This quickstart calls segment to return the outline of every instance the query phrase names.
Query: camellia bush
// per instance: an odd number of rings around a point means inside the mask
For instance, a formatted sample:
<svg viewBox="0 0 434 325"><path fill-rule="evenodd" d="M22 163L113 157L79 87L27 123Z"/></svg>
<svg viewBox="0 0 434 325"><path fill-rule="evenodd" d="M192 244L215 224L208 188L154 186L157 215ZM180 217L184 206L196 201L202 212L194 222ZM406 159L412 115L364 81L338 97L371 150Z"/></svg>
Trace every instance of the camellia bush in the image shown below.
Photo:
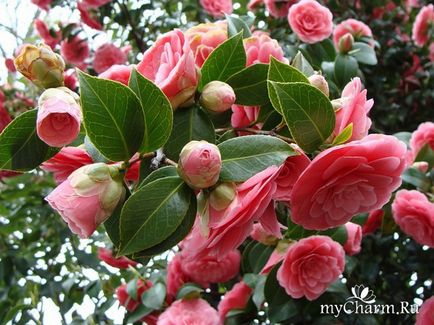
<svg viewBox="0 0 434 325"><path fill-rule="evenodd" d="M191 1L31 0L40 8L25 40L5 62L10 74L0 96L0 320L4 323L28 324L55 323L86 324L136 323L155 324L434 324L434 300L433 295L434 249L434 5L419 1L251 1L209 0ZM74 13L81 19L59 22L51 15L56 9ZM97 45L100 34L111 40Z"/></svg>

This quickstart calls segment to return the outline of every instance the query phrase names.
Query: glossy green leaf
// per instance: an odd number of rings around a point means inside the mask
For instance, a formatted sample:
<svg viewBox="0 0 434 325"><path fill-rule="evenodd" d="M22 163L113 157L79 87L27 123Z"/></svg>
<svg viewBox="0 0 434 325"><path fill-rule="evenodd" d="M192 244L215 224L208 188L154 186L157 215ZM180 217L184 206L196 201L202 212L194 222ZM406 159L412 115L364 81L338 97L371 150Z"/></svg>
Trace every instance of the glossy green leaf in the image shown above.
<svg viewBox="0 0 434 325"><path fill-rule="evenodd" d="M341 54L336 57L334 68L335 79L338 85L342 87L346 85L351 79L357 76L358 69L359 67L356 59L349 55L343 55Z"/></svg>
<svg viewBox="0 0 434 325"><path fill-rule="evenodd" d="M126 255L135 253L159 244L169 237L180 225L184 219L190 205L191 189L178 177L166 177L147 184L131 196L126 202L121 212L120 227L120 250L118 255Z"/></svg>
<svg viewBox="0 0 434 325"><path fill-rule="evenodd" d="M227 181L242 182L272 165L279 166L285 161L288 156L295 155L295 152L289 144L275 137L258 135L246 136L230 139L218 145L222 159L222 169L220 175L220 181Z"/></svg>
<svg viewBox="0 0 434 325"><path fill-rule="evenodd" d="M3 131L0 135L0 170L22 171L21 172L29 171L37 167L43 162L52 157L59 149L51 148L37 137L36 128L37 111L35 108L34 110L28 111L20 115L11 122Z"/></svg>
<svg viewBox="0 0 434 325"><path fill-rule="evenodd" d="M308 53L309 57L312 59L315 66L320 66L322 61L334 61L336 56L336 52L335 47L331 39L325 39L325 40L317 43L311 44L302 44L301 47L304 51Z"/></svg>
<svg viewBox="0 0 434 325"><path fill-rule="evenodd" d="M234 90L236 97L236 104L250 106L257 106L265 104L269 102L268 96L267 83L268 65L264 64L255 64L246 68L235 74L226 81Z"/></svg>
<svg viewBox="0 0 434 325"><path fill-rule="evenodd" d="M105 163L108 162L107 158L104 157L92 143L87 135L86 137L85 135L84 141L85 149L92 159L92 160L94 163L101 162Z"/></svg>
<svg viewBox="0 0 434 325"><path fill-rule="evenodd" d="M361 42L355 42L353 46L353 49L348 53L352 56L360 63L368 65L376 65L378 62L375 51L373 48L365 43Z"/></svg>
<svg viewBox="0 0 434 325"><path fill-rule="evenodd" d="M142 144L145 133L144 117L141 105L137 97L130 88L120 83L91 76L79 71L80 89L83 115L85 128L88 136L95 147L107 158L113 161L129 160L139 149Z"/></svg>
<svg viewBox="0 0 434 325"><path fill-rule="evenodd" d="M247 38L251 36L252 35L249 27L247 23L241 19L237 17L229 15L226 14L226 21L228 25L228 36L231 37L236 35L241 32L242 32L242 34L243 38Z"/></svg>
<svg viewBox="0 0 434 325"><path fill-rule="evenodd" d="M271 57L268 74L267 76L269 81L282 82L301 82L309 84L309 80L301 71L296 68L292 66L279 61L273 57Z"/></svg>
<svg viewBox="0 0 434 325"><path fill-rule="evenodd" d="M257 243L250 249L248 257L249 263L253 272L254 273L259 274L263 268L266 264L268 260L275 248L276 247L270 246L268 246L261 243Z"/></svg>
<svg viewBox="0 0 434 325"><path fill-rule="evenodd" d="M171 176L177 176L178 174L175 166L165 166L163 167L158 169L154 171L150 174L140 183L139 188L158 179Z"/></svg>
<svg viewBox="0 0 434 325"><path fill-rule="evenodd" d="M325 235L330 237L335 241L343 245L346 243L348 236L346 228L344 225L343 225L336 228L329 229L324 231L321 231L316 234L321 235Z"/></svg>
<svg viewBox="0 0 434 325"><path fill-rule="evenodd" d="M165 154L171 159L177 161L179 157L179 154L185 144L193 140L204 140L215 144L215 133L213 124L207 114L199 108L195 106L177 110L174 115L174 124L172 133L164 148Z"/></svg>
<svg viewBox="0 0 434 325"><path fill-rule="evenodd" d="M218 46L218 47L209 55L201 69L202 76L197 90L202 91L203 87L208 83L215 80L226 82L231 76L245 68L246 64L246 55L243 44L243 38L242 33L239 33Z"/></svg>
<svg viewBox="0 0 434 325"><path fill-rule="evenodd" d="M411 167L407 169L406 169L401 176L402 180L405 182L425 191L429 191L429 190L431 186L431 182L430 178L416 168L412 167Z"/></svg>
<svg viewBox="0 0 434 325"><path fill-rule="evenodd" d="M314 69L301 52L298 52L291 62L291 65L300 71L307 77L309 77L315 73Z"/></svg>
<svg viewBox="0 0 434 325"><path fill-rule="evenodd" d="M269 82L274 91L270 93L270 98L273 105L277 110L281 112L294 140L305 152L313 152L322 144L326 141L333 131L335 124L335 114L330 100L319 90L313 86L303 83L287 83Z"/></svg>
<svg viewBox="0 0 434 325"><path fill-rule="evenodd" d="M199 285L192 283L186 283L180 288L177 294L177 300L181 299L185 299L189 298L198 297L200 296L200 293L204 291Z"/></svg>
<svg viewBox="0 0 434 325"><path fill-rule="evenodd" d="M129 81L129 86L135 93L139 99L143 108L145 131L142 144L139 151L143 153L147 152L151 152L163 146L169 138L172 129L173 119L173 111L170 102L164 94L155 84L144 77L135 69L133 69Z"/></svg>
<svg viewBox="0 0 434 325"><path fill-rule="evenodd" d="M342 144L346 142L352 137L353 129L353 123L350 123L349 125L342 130L340 134L335 137L332 144L333 146Z"/></svg>
<svg viewBox="0 0 434 325"><path fill-rule="evenodd" d="M163 283L159 282L157 282L150 288L143 293L141 299L143 305L149 308L154 310L158 310L161 309L164 303L166 296L166 287Z"/></svg>

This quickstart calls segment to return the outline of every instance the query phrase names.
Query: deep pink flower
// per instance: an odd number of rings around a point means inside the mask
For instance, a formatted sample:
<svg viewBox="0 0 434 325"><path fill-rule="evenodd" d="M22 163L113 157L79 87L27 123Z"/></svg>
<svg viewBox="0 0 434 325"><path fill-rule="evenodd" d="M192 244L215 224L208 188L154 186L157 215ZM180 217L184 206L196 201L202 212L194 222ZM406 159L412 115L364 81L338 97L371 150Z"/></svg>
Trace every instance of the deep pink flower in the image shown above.
<svg viewBox="0 0 434 325"><path fill-rule="evenodd" d="M60 31L51 31L48 27L45 22L38 18L34 20L34 24L35 28L39 35L45 43L53 49L61 40L62 35ZM52 35L54 34L55 36Z"/></svg>
<svg viewBox="0 0 434 325"><path fill-rule="evenodd" d="M128 84L132 69L132 66L123 65L119 65L115 64L116 65L113 65L98 76L101 78L107 79L120 82L125 85L129 85Z"/></svg>
<svg viewBox="0 0 434 325"><path fill-rule="evenodd" d="M120 65L126 63L128 59L126 53L112 43L107 43L100 46L95 52L93 63L93 67L95 71L99 74L103 73L105 71L114 65Z"/></svg>
<svg viewBox="0 0 434 325"><path fill-rule="evenodd" d="M138 278L137 283L137 299L134 299L130 296L129 295L127 291L127 284L124 284L120 286L116 289L116 295L120 305L124 306L129 312L133 312L141 303L141 297L143 293L153 286L151 281L147 280L144 282Z"/></svg>
<svg viewBox="0 0 434 325"><path fill-rule="evenodd" d="M77 5L77 9L78 9L80 13L81 21L88 26L94 29L98 30L102 30L104 28L103 27L100 20L98 15L98 11L93 7L88 6L83 2L78 2Z"/></svg>
<svg viewBox="0 0 434 325"><path fill-rule="evenodd" d="M198 76L195 64L194 54L182 31L176 29L163 35L156 41L152 47L145 52L142 60L137 66L137 70L147 78L155 83L165 94L171 102L173 108L175 109L182 104L190 100L194 95L198 81Z"/></svg>
<svg viewBox="0 0 434 325"><path fill-rule="evenodd" d="M138 264L134 261L124 256L123 256L119 258L115 258L112 251L108 249L103 248L99 248L98 251L98 258L102 261L113 267L121 269L127 269L130 265L134 267Z"/></svg>
<svg viewBox="0 0 434 325"><path fill-rule="evenodd" d="M78 85L78 80L77 76L76 71L75 69L68 69L68 70L64 72L64 81L65 87L69 88L70 90L74 91L77 89Z"/></svg>
<svg viewBox="0 0 434 325"><path fill-rule="evenodd" d="M314 43L319 42L327 38L332 34L333 26L333 16L329 9L321 5L317 1L311 0L302 0L289 8L288 21L291 28L303 42L310 43Z"/></svg>
<svg viewBox="0 0 434 325"><path fill-rule="evenodd" d="M284 57L284 53L278 42L265 33L260 34L254 34L250 37L244 40L244 47L246 52L247 58L247 66L258 63L270 63L270 56L272 56L276 59L287 64L288 60Z"/></svg>
<svg viewBox="0 0 434 325"><path fill-rule="evenodd" d="M380 209L370 212L368 217L365 223L362 228L362 231L363 235L367 235L367 234L375 232L377 229L381 227L383 218L384 216L384 211Z"/></svg>
<svg viewBox="0 0 434 325"><path fill-rule="evenodd" d="M416 158L420 150L427 144L429 145L432 150L434 150L434 122L426 122L419 125L416 131L413 132L410 142L411 156L413 160Z"/></svg>
<svg viewBox="0 0 434 325"><path fill-rule="evenodd" d="M291 297L297 299L305 296L310 302L316 299L343 273L345 263L345 253L341 245L330 238L326 236L313 236L302 239L289 247L284 260L277 273L277 279L279 283Z"/></svg>
<svg viewBox="0 0 434 325"><path fill-rule="evenodd" d="M370 28L364 23L355 19L347 19L336 26L333 32L333 40L336 47L338 49L339 41L345 34L349 33L357 40L363 37L372 37L372 32Z"/></svg>
<svg viewBox="0 0 434 325"><path fill-rule="evenodd" d="M48 11L53 0L31 0L32 3L36 5L40 8L46 11Z"/></svg>
<svg viewBox="0 0 434 325"><path fill-rule="evenodd" d="M366 136L372 124L372 122L368 115L374 103L373 99L367 100L367 89L362 90L362 84L360 78L356 77L346 85L342 93L341 100L342 106L336 113L336 122L334 132L334 136L338 136L351 122L353 125L353 131L352 135L348 141L359 140Z"/></svg>
<svg viewBox="0 0 434 325"><path fill-rule="evenodd" d="M406 166L405 156L406 152L405 144L392 136L375 134L370 135L359 141L354 141L347 144L329 148L318 155L302 174L293 187L291 198L291 215L293 221L307 229L323 230L345 224L355 215L381 208L390 199L392 192L401 185L401 174Z"/></svg>
<svg viewBox="0 0 434 325"><path fill-rule="evenodd" d="M232 0L200 0L200 3L206 13L216 18L219 18L224 17L224 14L231 14L233 10L232 5Z"/></svg>
<svg viewBox="0 0 434 325"><path fill-rule="evenodd" d="M242 128L251 126L252 123L256 121L259 115L260 107L258 106L251 106L233 105L232 107L231 124L234 128Z"/></svg>
<svg viewBox="0 0 434 325"><path fill-rule="evenodd" d="M0 102L0 134L12 120L8 112L4 106L3 102Z"/></svg>
<svg viewBox="0 0 434 325"><path fill-rule="evenodd" d="M431 203L424 194L415 190L407 191L409 190L400 190L396 195L395 199L392 205L392 211L394 220L400 227L402 231L411 237L417 242L422 245L426 245L434 249L434 203Z"/></svg>
<svg viewBox="0 0 434 325"><path fill-rule="evenodd" d="M347 233L347 240L344 246L344 249L347 254L351 256L359 253L361 249L362 233L362 227L359 225L351 222L347 222L345 226Z"/></svg>
<svg viewBox="0 0 434 325"><path fill-rule="evenodd" d="M416 321L415 325L429 325L434 324L434 295L430 298L425 300L421 307L420 306L419 312L416 317Z"/></svg>
<svg viewBox="0 0 434 325"><path fill-rule="evenodd" d="M221 323L217 311L210 306L204 299L197 299L179 300L175 302L160 315L157 324L160 325L176 325L183 324L206 325L221 325Z"/></svg>
<svg viewBox="0 0 434 325"><path fill-rule="evenodd" d="M80 36L76 36L69 40L65 38L61 43L61 52L62 56L68 63L73 64L79 67L85 66L84 61L88 58L90 53L90 49L87 40L83 39Z"/></svg>
<svg viewBox="0 0 434 325"><path fill-rule="evenodd" d="M429 4L429 5L422 7L417 16L414 23L412 31L412 38L417 46L422 47L429 41L429 30L434 23L434 4Z"/></svg>
<svg viewBox="0 0 434 325"><path fill-rule="evenodd" d="M169 263L167 267L167 281L166 279L167 295L169 301L175 300L177 295L178 291L185 283L192 282L192 279L188 275L184 273L182 266L183 260L182 262L182 257L181 253L177 253L172 259Z"/></svg>
<svg viewBox="0 0 434 325"><path fill-rule="evenodd" d="M46 171L53 173L57 184L64 182L74 171L83 166L88 165L93 163L93 161L89 154L82 148L72 147L64 147L57 154L41 165L41 168Z"/></svg>
<svg viewBox="0 0 434 325"><path fill-rule="evenodd" d="M14 73L17 71L15 66L14 64L14 60L11 58L5 58L5 65L7 69L9 72Z"/></svg>
<svg viewBox="0 0 434 325"><path fill-rule="evenodd" d="M218 312L222 321L226 318L226 316L231 310L236 309L244 309L246 306L251 295L253 291L249 286L242 281L240 281L234 285L230 291L226 292L223 298L220 302L218 306Z"/></svg>

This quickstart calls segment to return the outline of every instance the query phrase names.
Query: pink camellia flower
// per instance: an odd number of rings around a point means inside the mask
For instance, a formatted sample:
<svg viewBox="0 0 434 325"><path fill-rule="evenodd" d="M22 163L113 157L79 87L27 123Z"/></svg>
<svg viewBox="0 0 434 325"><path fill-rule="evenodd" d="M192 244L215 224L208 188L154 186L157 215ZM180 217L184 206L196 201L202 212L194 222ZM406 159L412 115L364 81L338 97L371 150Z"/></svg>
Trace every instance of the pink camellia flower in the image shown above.
<svg viewBox="0 0 434 325"><path fill-rule="evenodd" d="M55 147L61 147L69 144L76 139L80 131L81 115L81 110L78 101L77 95L64 86L60 88L51 88L46 90L41 96L38 102L37 131L39 138L49 145Z"/></svg>
<svg viewBox="0 0 434 325"><path fill-rule="evenodd" d="M282 264L277 273L277 279L279 283L291 297L296 299L304 297L310 301L317 299L321 294L325 292L329 285L336 281L343 271L345 264L345 252L341 245L330 238L326 236L312 236L303 239L290 246Z"/></svg>
<svg viewBox="0 0 434 325"><path fill-rule="evenodd" d="M193 27L186 31L185 35L189 42L192 50L195 56L196 65L200 68L204 63L207 58L215 48L216 48L222 43L227 40L228 36L227 31L227 22L219 21L214 23L199 24L199 25Z"/></svg>
<svg viewBox="0 0 434 325"><path fill-rule="evenodd" d="M275 245L278 239L277 237L276 237L272 234L264 229L262 225L259 223L255 223L257 224L254 224L252 232L250 233L250 237L255 240L265 245Z"/></svg>
<svg viewBox="0 0 434 325"><path fill-rule="evenodd" d="M355 141L325 150L316 157L300 176L293 188L291 195L291 220L307 229L322 230L342 225L349 221L353 215L378 209L388 202L393 191L401 185L401 175L406 166L405 156L406 152L405 144L392 136L372 134L359 141Z"/></svg>
<svg viewBox="0 0 434 325"><path fill-rule="evenodd" d="M68 69L68 70L64 72L64 83L65 87L69 88L70 90L74 91L77 89L78 85L78 80L77 76L76 71L75 69Z"/></svg>
<svg viewBox="0 0 434 325"><path fill-rule="evenodd" d="M53 49L54 49L57 44L61 41L61 37L62 37L61 31L51 32L45 22L38 18L34 20L34 24L35 28L39 35L45 43ZM56 34L55 35L54 37L52 33Z"/></svg>
<svg viewBox="0 0 434 325"><path fill-rule="evenodd" d="M271 56L280 61L288 64L288 61L285 57L282 49L276 40L272 39L271 37L264 33L260 34L255 34L248 38L243 40L247 58L247 66L249 66L258 63L269 63Z"/></svg>
<svg viewBox="0 0 434 325"><path fill-rule="evenodd" d="M291 28L303 42L310 43L310 44L322 41L327 38L332 34L333 26L333 16L329 9L321 5L317 1L311 0L302 0L289 8L288 21Z"/></svg>
<svg viewBox="0 0 434 325"><path fill-rule="evenodd" d="M179 300L175 302L160 315L157 324L160 325L175 325L184 324L207 325L221 325L221 323L217 311L210 306L205 300L197 298L198 299Z"/></svg>
<svg viewBox="0 0 434 325"><path fill-rule="evenodd" d="M377 229L381 227L383 218L384 216L384 211L380 209L378 209L369 213L368 219L366 221L362 228L362 231L363 235L367 235L367 234L375 232Z"/></svg>
<svg viewBox="0 0 434 325"><path fill-rule="evenodd" d="M224 17L225 14L231 14L233 10L232 5L232 0L200 0L200 3L206 13L216 18L219 18Z"/></svg>
<svg viewBox="0 0 434 325"><path fill-rule="evenodd" d="M363 37L372 37L372 32L370 28L364 23L355 19L347 19L336 26L333 32L333 40L336 48L338 49L339 41L345 34L349 33L353 36L356 41Z"/></svg>
<svg viewBox="0 0 434 325"><path fill-rule="evenodd" d="M8 112L4 106L3 102L0 102L0 134L12 120Z"/></svg>
<svg viewBox="0 0 434 325"><path fill-rule="evenodd" d="M418 313L416 317L416 321L415 325L427 325L434 324L434 296L432 296L432 297L424 301L424 302L420 308Z"/></svg>
<svg viewBox="0 0 434 325"><path fill-rule="evenodd" d="M40 8L46 11L48 11L53 0L31 0L32 3L36 5Z"/></svg>
<svg viewBox="0 0 434 325"><path fill-rule="evenodd" d="M334 136L338 136L351 122L353 125L353 130L352 135L348 141L359 140L363 138L367 135L372 123L371 119L367 116L374 103L373 99L367 100L367 90L362 90L362 84L360 78L356 77L349 82L345 87L342 93L342 96L340 100L341 106L336 113L336 122L334 132Z"/></svg>
<svg viewBox="0 0 434 325"><path fill-rule="evenodd" d="M228 282L238 274L240 266L241 255L238 250L232 250L224 256L220 258L213 256L206 256L202 258L197 258L189 256L188 251L183 251L182 254L184 259L181 265L183 272L189 276L194 282L199 283L205 282L210 283Z"/></svg>
<svg viewBox="0 0 434 325"><path fill-rule="evenodd" d="M347 240L344 246L343 246L345 251L348 255L352 256L359 253L361 249L362 233L362 227L359 225L351 222L347 222L345 226L347 233Z"/></svg>
<svg viewBox="0 0 434 325"><path fill-rule="evenodd" d="M410 141L411 155L414 161L417 156L420 150L427 144L434 150L434 122L424 122L418 126L417 130L413 132Z"/></svg>
<svg viewBox="0 0 434 325"><path fill-rule="evenodd" d="M434 23L434 4L429 4L429 5L422 7L417 16L413 25L412 32L412 38L417 46L422 47L429 41L430 36L429 31L431 27Z"/></svg>
<svg viewBox="0 0 434 325"><path fill-rule="evenodd" d="M198 81L198 76L195 64L194 54L182 31L176 29L163 35L156 41L152 47L145 52L142 60L137 66L137 70L147 78L155 83L165 94L171 102L173 109L191 100L194 95Z"/></svg>
<svg viewBox="0 0 434 325"><path fill-rule="evenodd" d="M87 238L95 231L98 226L108 218L125 195L125 191L122 180L122 175L116 166L111 166L101 163L87 165L82 167L73 172L70 176L45 198L53 209L55 209L67 223L73 233L77 234L82 238Z"/></svg>
<svg viewBox="0 0 434 325"><path fill-rule="evenodd" d="M429 201L425 195L418 191L414 190L409 191L407 190L400 190L396 195L395 199L392 205L392 211L394 220L400 227L402 231L411 237L417 242L422 245L426 245L434 249L434 204Z"/></svg>
<svg viewBox="0 0 434 325"><path fill-rule="evenodd" d="M98 76L101 78L120 82L125 85L129 85L128 84L132 69L132 66L123 65L119 65L115 64L116 65L113 65Z"/></svg>
<svg viewBox="0 0 434 325"><path fill-rule="evenodd" d="M61 42L61 52L62 56L68 63L73 64L81 68L85 66L84 61L88 58L90 53L90 49L87 40L83 39L79 36L76 36L69 40L67 38Z"/></svg>
<svg viewBox="0 0 434 325"><path fill-rule="evenodd" d="M126 63L128 59L126 53L112 43L107 43L100 46L95 52L93 63L93 67L96 72L100 74L108 69L114 65Z"/></svg>
<svg viewBox="0 0 434 325"><path fill-rule="evenodd" d="M103 248L99 248L98 251L98 258L102 261L113 267L121 269L128 269L130 265L134 267L138 264L138 263L124 256L123 256L119 258L115 258L112 251L108 249Z"/></svg>
<svg viewBox="0 0 434 325"><path fill-rule="evenodd" d="M129 312L133 312L141 303L141 297L143 293L153 286L151 281L147 280L144 282L138 278L137 283L137 300L132 298L128 293L127 290L127 284L124 284L120 286L116 289L116 295L120 305L124 306Z"/></svg>
<svg viewBox="0 0 434 325"><path fill-rule="evenodd" d="M273 267L279 263L284 260L287 251L291 244L285 241L279 241L277 245L275 250L272 253L269 258L267 262L264 266L260 273L261 274L265 275L269 273L273 268Z"/></svg>
<svg viewBox="0 0 434 325"><path fill-rule="evenodd" d="M236 309L241 309L241 310L245 308L251 295L252 295L253 291L249 286L242 281L240 281L234 285L230 291L226 292L223 298L218 305L218 312L222 321L226 318L226 316L231 310Z"/></svg>
<svg viewBox="0 0 434 325"><path fill-rule="evenodd" d="M181 253L177 253L172 259L169 263L167 267L167 278L166 283L167 297L169 302L175 300L179 289L186 283L194 281L184 272L182 265L184 261ZM201 281L199 284L207 288L208 284Z"/></svg>
<svg viewBox="0 0 434 325"><path fill-rule="evenodd" d="M260 108L259 106L251 106L233 105L232 107L231 124L234 128L241 128L248 127L258 119Z"/></svg>
<svg viewBox="0 0 434 325"><path fill-rule="evenodd" d="M41 168L46 171L53 173L57 184L64 182L74 171L83 166L88 165L93 163L93 161L89 154L82 148L72 147L64 147L57 154L41 165Z"/></svg>
<svg viewBox="0 0 434 325"><path fill-rule="evenodd" d="M193 188L200 189L207 188L215 185L218 180L221 168L221 157L219 149L216 145L203 141L192 141L184 146L179 156L178 169L178 173L189 186Z"/></svg>
<svg viewBox="0 0 434 325"><path fill-rule="evenodd" d="M15 66L14 63L14 59L10 58L6 58L4 62L6 67L9 72L14 73L17 71Z"/></svg>
<svg viewBox="0 0 434 325"><path fill-rule="evenodd" d="M83 2L78 2L77 5L77 9L79 10L80 14L81 21L88 26L94 29L98 30L102 30L103 28L102 24L98 15L98 11L95 8L88 6Z"/></svg>

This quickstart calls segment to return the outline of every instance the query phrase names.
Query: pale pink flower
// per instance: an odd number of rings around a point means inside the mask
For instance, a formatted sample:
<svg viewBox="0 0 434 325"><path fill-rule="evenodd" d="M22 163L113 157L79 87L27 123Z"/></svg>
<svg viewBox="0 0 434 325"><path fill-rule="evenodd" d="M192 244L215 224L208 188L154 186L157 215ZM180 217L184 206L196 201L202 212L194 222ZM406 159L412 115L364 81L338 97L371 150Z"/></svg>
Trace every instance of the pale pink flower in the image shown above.
<svg viewBox="0 0 434 325"><path fill-rule="evenodd" d="M412 161L416 158L420 150L427 144L429 145L432 150L434 150L434 122L424 122L418 126L417 130L413 132L411 137L410 142L411 155Z"/></svg>
<svg viewBox="0 0 434 325"><path fill-rule="evenodd" d="M232 0L200 0L200 3L205 12L212 16L216 18L219 18L224 17L224 14L231 14L233 10L232 5Z"/></svg>
<svg viewBox="0 0 434 325"><path fill-rule="evenodd" d="M349 33L357 40L363 37L372 37L372 32L370 28L364 23L355 19L347 19L336 26L333 32L333 40L336 47L337 48L339 44L339 40L345 35Z"/></svg>
<svg viewBox="0 0 434 325"><path fill-rule="evenodd" d="M113 65L98 76L101 78L120 82L125 85L128 85L132 69L132 66L123 65L119 65L115 64L116 65Z"/></svg>
<svg viewBox="0 0 434 325"><path fill-rule="evenodd" d="M258 63L269 63L271 56L280 61L288 64L288 60L284 57L284 53L278 42L265 33L260 34L255 34L248 38L243 40L247 58L247 66Z"/></svg>
<svg viewBox="0 0 434 325"><path fill-rule="evenodd" d="M221 325L221 323L217 311L208 304L205 300L197 298L197 299L180 300L176 301L159 316L157 324L160 325L176 325L183 324L206 325Z"/></svg>
<svg viewBox="0 0 434 325"><path fill-rule="evenodd" d="M259 115L260 107L258 106L251 106L234 105L232 106L231 125L235 128L242 128L251 126L257 119ZM259 128L258 125L257 128Z"/></svg>
<svg viewBox="0 0 434 325"><path fill-rule="evenodd" d="M434 4L429 4L429 5L422 7L417 16L413 25L412 32L412 38L417 46L422 47L429 41L429 31L431 27L434 23Z"/></svg>
<svg viewBox="0 0 434 325"><path fill-rule="evenodd" d="M100 74L107 70L114 65L120 65L126 63L128 58L125 52L120 48L111 43L107 43L100 46L95 52L93 63L93 67L96 72Z"/></svg>

